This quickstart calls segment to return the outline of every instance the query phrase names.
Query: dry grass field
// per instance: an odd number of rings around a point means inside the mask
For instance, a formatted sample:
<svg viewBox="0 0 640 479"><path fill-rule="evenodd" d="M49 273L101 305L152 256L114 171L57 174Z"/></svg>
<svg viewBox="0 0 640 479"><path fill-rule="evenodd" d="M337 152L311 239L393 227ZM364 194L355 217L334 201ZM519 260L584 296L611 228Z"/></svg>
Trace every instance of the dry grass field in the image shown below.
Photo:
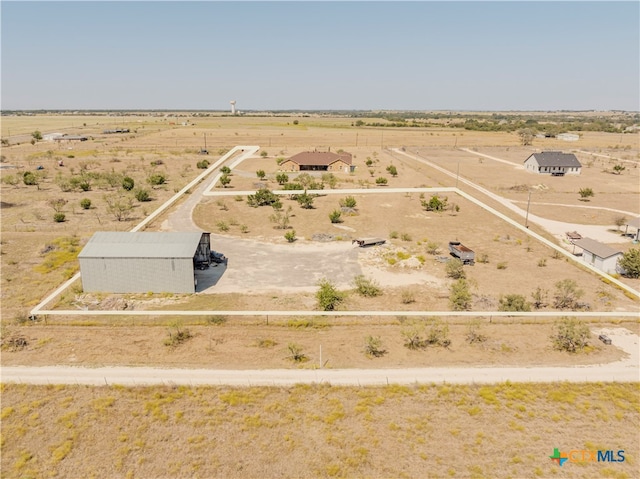
<svg viewBox="0 0 640 479"><path fill-rule="evenodd" d="M636 478L640 451L638 440L640 391L637 384L502 384L490 386L469 386L435 385L350 388L323 386L299 386L287 388L218 388L162 387L146 388L2 385L2 476L9 478L46 477L146 478L190 477L261 478L269 477L474 478L497 477ZM550 458L555 447L564 452L575 450L624 450L624 463L595 462L555 464Z"/></svg>
<svg viewBox="0 0 640 479"><path fill-rule="evenodd" d="M467 320L447 318L452 346L412 352L403 346L402 332L409 321L403 317L385 318L298 318L188 318L182 322L195 336L176 348L163 345L177 318L120 316L111 318L54 316L31 323L27 312L77 270L76 255L95 230L128 231L198 175L197 161L214 161L235 145L258 145L267 155L246 161L233 171L228 192L255 189L258 169L266 171L266 186L276 189L277 159L314 148L353 152L355 173L336 173L335 189L374 187L377 176L388 177L388 188L454 186L455 179L389 150L401 147L524 206L531 190L531 212L546 218L580 224L614 224L618 209L640 215L640 151L638 135L584 132L578 143L536 138L531 147L522 147L517 134L475 132L449 128L355 128L351 118L312 116L280 117L201 117L173 114L116 116L46 115L3 117L1 134L11 144L2 148L0 292L2 336L26 338L24 350L3 349L3 365L157 365L244 368L316 367L320 343L329 367L404 367L438 365L569 365L602 363L619 359L621 351L594 343L587 353L572 355L550 349L551 318L482 320L488 341L481 346L466 343ZM634 385L524 385L357 388L307 387L283 388L106 388L2 385L2 477L635 477L640 453L638 387ZM447 310L450 280L437 256L446 254L447 241L458 239L489 260L464 269L472 287L474 311L495 310L502 294L530 295L540 286L552 295L556 281L572 278L585 293L581 300L599 311L638 311L638 301L566 260L466 200L448 195L461 209L455 214L425 212L419 194L356 194L357 212L332 225L328 215L345 195L317 196L313 209L304 210L293 200L283 199L299 241L289 244L270 220L271 207L252 208L234 196L206 197L196 208L193 221L216 239L242 239L294 249L310 244L315 233L333 234L346 243L358 235L387 237L387 247L358 251L358 260L367 276L382 284L383 296L366 299L349 290L344 310ZM176 295L86 295L77 283L54 302L57 308L119 309L125 303L137 310L175 309L266 310L316 309L313 291ZM581 177L537 177L518 168L533 150L582 150L576 153L585 166ZM624 464L570 464L560 468L549 460L554 447L584 449L626 449ZM119 186L125 174L150 195L150 202L134 200L126 218L117 219L108 203L129 198ZM88 142L30 142L33 130L87 135ZM372 360L362 353L367 335L380 336L388 353ZM293 341L301 346L310 360L300 366L288 359L287 345ZM462 185L462 189L518 221L523 221L499 204ZM55 223L51 200L62 199L65 222ZM591 186L596 194L588 203L579 200L578 189ZM28 186L21 181L25 171L33 171L39 184ZM105 135L104 128L130 127L131 133ZM501 158L514 166L475 155L460 148ZM166 213L150 224L147 230L161 230ZM148 181L152 175L163 174L165 183L153 186ZM639 321L625 321L623 326L638 334ZM620 176L610 172L621 160L627 166ZM591 326L605 326L612 320L592 320ZM397 178L385 171L388 165L397 166ZM429 253L430 242L439 245L440 253ZM197 154L206 143L210 156ZM640 280L624 280L639 290ZM82 199L92 200L88 210L81 206ZM415 302L403 302L410 293Z"/></svg>

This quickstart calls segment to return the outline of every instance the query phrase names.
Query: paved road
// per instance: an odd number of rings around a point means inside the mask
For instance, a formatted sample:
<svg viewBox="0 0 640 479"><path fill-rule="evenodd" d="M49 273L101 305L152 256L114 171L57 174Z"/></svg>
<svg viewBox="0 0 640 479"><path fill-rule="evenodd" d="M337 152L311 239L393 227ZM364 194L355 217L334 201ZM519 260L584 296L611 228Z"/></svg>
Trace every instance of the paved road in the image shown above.
<svg viewBox="0 0 640 479"><path fill-rule="evenodd" d="M596 330L595 335L605 331L612 339L613 345L621 348L630 355L623 360L608 364L570 367L456 367L393 369L280 369L254 370L180 369L166 369L143 367L112 367L90 368L59 366L33 367L3 367L0 373L1 383L12 382L33 384L142 385L165 384L188 385L273 386L287 386L298 384L328 383L334 385L382 385L386 384L449 383L466 384L510 382L636 382L640 380L638 336L623 328Z"/></svg>

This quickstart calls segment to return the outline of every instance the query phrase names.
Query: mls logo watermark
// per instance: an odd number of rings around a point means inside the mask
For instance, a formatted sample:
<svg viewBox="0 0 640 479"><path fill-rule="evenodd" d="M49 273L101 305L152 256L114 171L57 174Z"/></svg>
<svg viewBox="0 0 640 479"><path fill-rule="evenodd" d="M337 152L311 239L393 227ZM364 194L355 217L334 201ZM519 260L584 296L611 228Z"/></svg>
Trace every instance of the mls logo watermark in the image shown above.
<svg viewBox="0 0 640 479"><path fill-rule="evenodd" d="M625 461L624 450L571 450L568 452L561 452L558 448L554 448L554 454L548 457L562 467L567 461L571 463L604 462L616 463Z"/></svg>

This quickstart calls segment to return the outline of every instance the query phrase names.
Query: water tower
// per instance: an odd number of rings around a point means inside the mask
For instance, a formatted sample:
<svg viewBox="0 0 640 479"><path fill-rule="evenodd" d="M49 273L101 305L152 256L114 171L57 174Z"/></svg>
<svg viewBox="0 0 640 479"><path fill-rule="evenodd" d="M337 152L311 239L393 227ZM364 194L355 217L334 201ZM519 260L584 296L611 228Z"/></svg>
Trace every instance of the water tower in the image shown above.
<svg viewBox="0 0 640 479"><path fill-rule="evenodd" d="M231 109L231 114L234 115L235 115L236 111L235 108L236 102L237 101L234 100L230 101Z"/></svg>

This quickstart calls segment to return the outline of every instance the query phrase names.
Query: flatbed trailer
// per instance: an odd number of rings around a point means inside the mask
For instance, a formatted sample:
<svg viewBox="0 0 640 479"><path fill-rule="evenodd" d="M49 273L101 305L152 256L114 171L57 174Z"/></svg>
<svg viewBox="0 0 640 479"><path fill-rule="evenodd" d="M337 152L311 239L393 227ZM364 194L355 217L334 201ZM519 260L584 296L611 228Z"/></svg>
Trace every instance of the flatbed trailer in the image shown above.
<svg viewBox="0 0 640 479"><path fill-rule="evenodd" d="M386 243L386 240L382 238L359 238L352 240L352 244L357 243L359 247L365 247L379 245Z"/></svg>
<svg viewBox="0 0 640 479"><path fill-rule="evenodd" d="M462 261L464 264L473 265L475 261L475 252L461 243L457 241L449 241L449 249L451 254Z"/></svg>

